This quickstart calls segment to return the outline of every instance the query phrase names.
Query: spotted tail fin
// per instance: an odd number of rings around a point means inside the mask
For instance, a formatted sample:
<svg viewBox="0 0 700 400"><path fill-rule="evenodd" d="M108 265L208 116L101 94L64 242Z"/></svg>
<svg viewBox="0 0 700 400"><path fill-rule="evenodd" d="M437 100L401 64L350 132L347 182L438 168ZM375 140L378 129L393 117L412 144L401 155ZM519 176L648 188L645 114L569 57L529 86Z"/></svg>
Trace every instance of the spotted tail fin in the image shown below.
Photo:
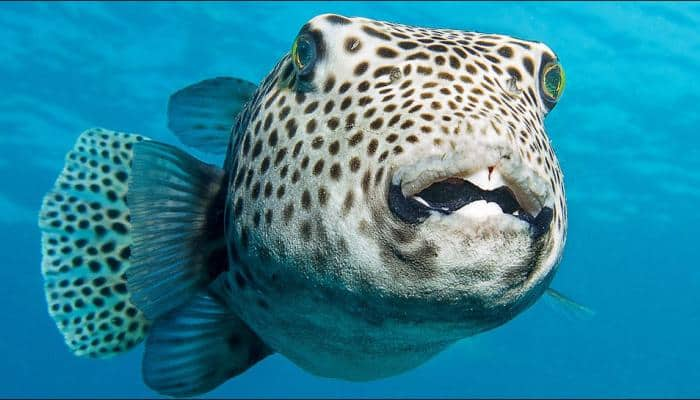
<svg viewBox="0 0 700 400"><path fill-rule="evenodd" d="M42 271L49 313L56 323L70 349L78 356L108 357L128 350L143 340L149 328L150 322L128 297L125 273L129 267L132 242L130 216L126 198L134 144L148 139L138 135L114 132L101 129L90 129L80 135L73 149L67 154L65 165L53 188L44 198L39 217L39 224L42 234Z"/></svg>

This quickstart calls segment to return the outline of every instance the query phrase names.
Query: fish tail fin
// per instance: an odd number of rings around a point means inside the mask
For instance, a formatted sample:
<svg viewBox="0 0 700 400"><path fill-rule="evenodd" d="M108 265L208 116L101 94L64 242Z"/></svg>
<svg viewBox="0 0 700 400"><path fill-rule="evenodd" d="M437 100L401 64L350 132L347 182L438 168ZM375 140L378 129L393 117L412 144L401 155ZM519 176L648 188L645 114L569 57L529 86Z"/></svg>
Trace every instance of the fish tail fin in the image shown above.
<svg viewBox="0 0 700 400"><path fill-rule="evenodd" d="M137 135L92 128L81 134L71 151L53 189L44 198L39 218L42 235L42 270L49 310L70 349L77 355L106 358L130 349L147 337L142 367L145 383L158 392L174 396L189 396L204 393L247 369L272 352L248 326L230 309L232 295L228 261L224 232L225 175L222 170L202 162L176 148Z"/></svg>
<svg viewBox="0 0 700 400"><path fill-rule="evenodd" d="M39 216L39 224L42 234L42 271L49 312L63 335L66 343L76 355L105 358L128 350L143 340L150 326L149 319L129 300L125 273L129 267L132 244L130 216L126 198L134 145L148 139L142 136L94 128L82 133L71 151L67 154L64 167L50 192L44 197Z"/></svg>

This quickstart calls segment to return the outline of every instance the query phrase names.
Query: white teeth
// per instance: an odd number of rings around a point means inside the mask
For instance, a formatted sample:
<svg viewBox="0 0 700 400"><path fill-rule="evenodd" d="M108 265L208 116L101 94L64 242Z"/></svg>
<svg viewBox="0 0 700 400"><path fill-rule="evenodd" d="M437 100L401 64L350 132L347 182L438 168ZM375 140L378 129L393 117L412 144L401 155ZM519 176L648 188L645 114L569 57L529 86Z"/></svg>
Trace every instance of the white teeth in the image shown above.
<svg viewBox="0 0 700 400"><path fill-rule="evenodd" d="M489 169L482 169L470 175L462 176L462 179L468 180L468 181L484 190L492 190L502 186L507 186L502 177L498 169L494 168L489 171Z"/></svg>
<svg viewBox="0 0 700 400"><path fill-rule="evenodd" d="M468 204L456 211L456 213L474 220L483 219L490 216L498 215L502 215L503 213L502 209L498 204L490 202L486 202L485 200L479 200Z"/></svg>
<svg viewBox="0 0 700 400"><path fill-rule="evenodd" d="M418 196L413 196L413 200L414 199L423 205L429 208L431 208L431 207L425 200Z"/></svg>

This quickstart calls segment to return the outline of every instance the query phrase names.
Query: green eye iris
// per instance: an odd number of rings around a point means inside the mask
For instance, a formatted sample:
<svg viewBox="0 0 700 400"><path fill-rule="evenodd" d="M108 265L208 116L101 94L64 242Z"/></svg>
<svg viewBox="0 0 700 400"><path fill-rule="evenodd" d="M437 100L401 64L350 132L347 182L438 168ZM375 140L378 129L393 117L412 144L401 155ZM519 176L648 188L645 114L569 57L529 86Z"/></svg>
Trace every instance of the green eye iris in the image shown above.
<svg viewBox="0 0 700 400"><path fill-rule="evenodd" d="M295 41L292 47L291 56L297 70L300 75L304 75L312 70L316 60L316 47L312 37L306 34L300 34Z"/></svg>
<svg viewBox="0 0 700 400"><path fill-rule="evenodd" d="M545 95L552 101L556 101L560 98L565 86L565 77L564 72L560 64L555 62L552 62L544 67L542 77L542 89Z"/></svg>

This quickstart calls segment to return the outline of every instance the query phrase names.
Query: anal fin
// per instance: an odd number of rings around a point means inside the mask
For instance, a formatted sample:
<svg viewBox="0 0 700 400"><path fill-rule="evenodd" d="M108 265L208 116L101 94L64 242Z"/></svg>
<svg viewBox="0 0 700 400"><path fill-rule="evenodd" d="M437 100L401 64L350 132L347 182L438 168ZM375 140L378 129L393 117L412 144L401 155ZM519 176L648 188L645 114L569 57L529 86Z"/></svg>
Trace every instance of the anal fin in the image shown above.
<svg viewBox="0 0 700 400"><path fill-rule="evenodd" d="M131 266L127 272L127 286L133 302L150 319L155 319L185 303L200 290L206 287L216 275L227 268L227 262L223 223L225 188L221 188L224 177L223 171L199 160L170 145L151 141L134 146L134 157L127 199L131 213L132 239Z"/></svg>
<svg viewBox="0 0 700 400"><path fill-rule="evenodd" d="M152 389L162 394L178 397L193 396L210 391L232 377L241 373L273 352L234 314L210 290L205 290L195 295L186 305L168 313L155 322L147 339L142 366L144 381Z"/></svg>

